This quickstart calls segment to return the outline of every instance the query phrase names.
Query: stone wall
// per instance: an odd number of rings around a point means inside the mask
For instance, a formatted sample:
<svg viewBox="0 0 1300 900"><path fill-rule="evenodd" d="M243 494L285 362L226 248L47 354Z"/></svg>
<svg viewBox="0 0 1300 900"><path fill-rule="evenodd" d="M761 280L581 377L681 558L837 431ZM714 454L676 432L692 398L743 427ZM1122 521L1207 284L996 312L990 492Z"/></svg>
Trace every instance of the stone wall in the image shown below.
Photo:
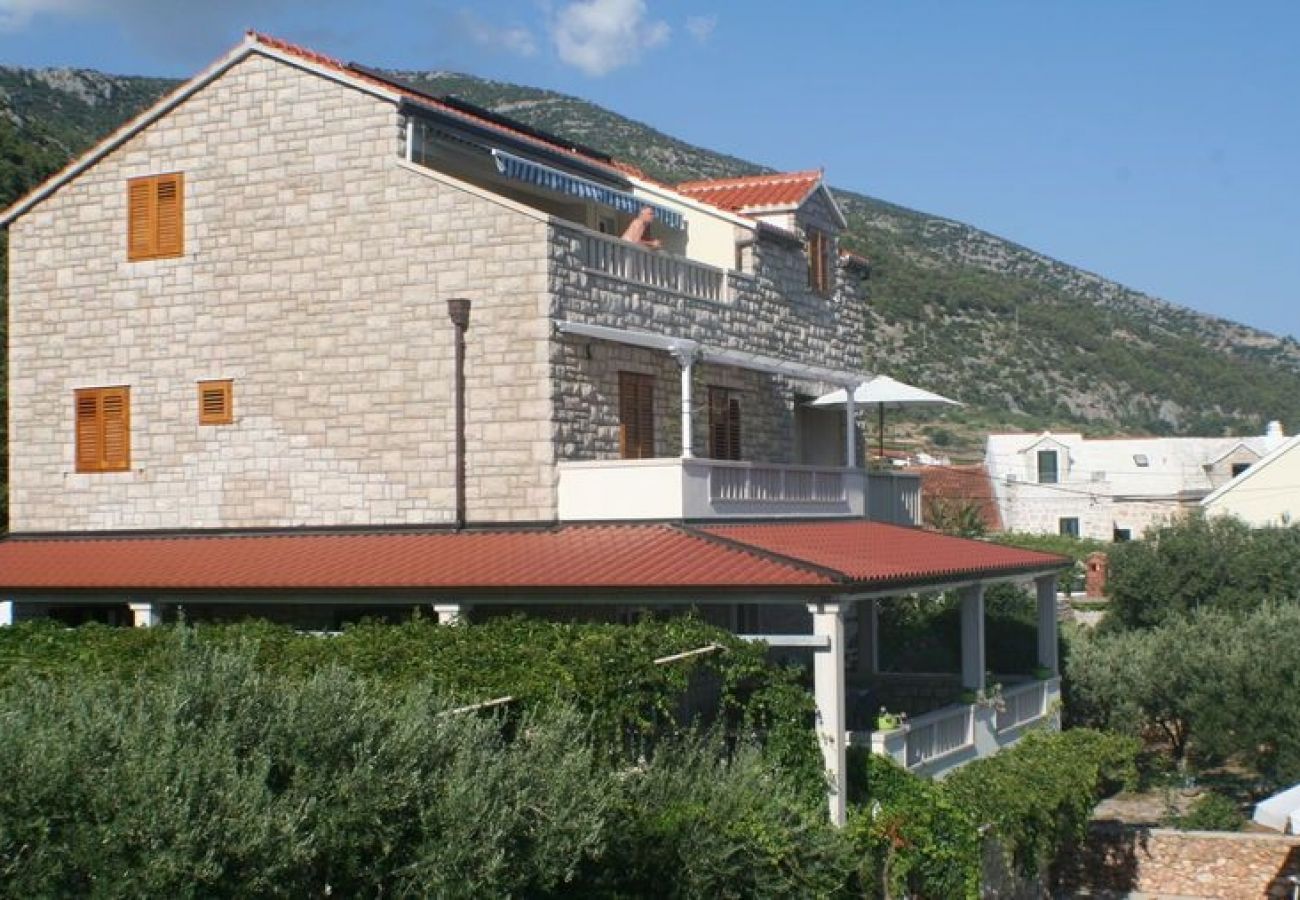
<svg viewBox="0 0 1300 900"><path fill-rule="evenodd" d="M1061 880L1068 890L1110 891L1155 896L1233 900L1241 898L1293 897L1290 875L1300 876L1300 837L1249 833L1190 832L1098 823L1091 830L1086 848L1062 864Z"/></svg>
<svg viewBox="0 0 1300 900"><path fill-rule="evenodd" d="M254 53L19 218L10 228L10 515L14 531L440 523L453 515L452 334L444 300L468 296L475 302L468 337L468 499L470 519L548 519L554 516L546 233L545 218L405 165L397 156L398 113L394 104ZM185 174L185 248L180 259L126 261L126 180L175 170ZM131 386L131 469L117 474L77 474L74 464L73 391L79 387ZM234 425L197 425L196 381L234 379Z"/></svg>
<svg viewBox="0 0 1300 900"><path fill-rule="evenodd" d="M687 338L715 347L744 350L796 362L851 371L862 370L865 339L865 296L855 272L839 267L834 296L824 298L807 289L807 260L797 243L768 237L749 250L753 274L728 273L729 289L726 299L712 301L634 283L585 269L582 260L582 231L555 224L550 231L550 282L553 318ZM671 456L680 452L680 368L667 353L569 337L553 340L551 356L555 417L553 433L558 460L617 457L617 372L620 368L656 374L656 453ZM793 463L795 452L794 411L800 396L814 396L836 385L794 382L787 378L732 368L700 365L693 380L697 456L707 453L707 385L729 386L741 391L744 459Z"/></svg>

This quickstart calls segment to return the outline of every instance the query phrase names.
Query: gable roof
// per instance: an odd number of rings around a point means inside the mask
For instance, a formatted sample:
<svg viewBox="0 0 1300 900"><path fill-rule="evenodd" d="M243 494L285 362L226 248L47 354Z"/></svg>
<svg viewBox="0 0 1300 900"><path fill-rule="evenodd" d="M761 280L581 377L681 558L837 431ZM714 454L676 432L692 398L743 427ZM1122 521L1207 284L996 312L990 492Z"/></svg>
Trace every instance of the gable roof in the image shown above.
<svg viewBox="0 0 1300 900"><path fill-rule="evenodd" d="M685 195L711 204L728 211L747 215L798 210L818 190L824 193L842 228L847 226L842 213L824 183L822 169L681 182L675 189Z"/></svg>
<svg viewBox="0 0 1300 900"><path fill-rule="evenodd" d="M1273 464L1279 459L1295 451L1300 445L1300 435L1296 435L1276 447L1240 474L1232 478L1204 497L1200 502L1201 507L1208 507L1225 495L1238 489L1252 479L1258 477L1260 473Z"/></svg>
<svg viewBox="0 0 1300 900"><path fill-rule="evenodd" d="M295 532L11 538L0 543L0 587L9 592L157 591L363 591L552 592L700 590L840 593L945 580L1052 571L1068 562L1061 557L861 520L696 526L655 523L612 525L568 525L527 530Z"/></svg>
<svg viewBox="0 0 1300 900"><path fill-rule="evenodd" d="M155 122L250 55L256 54L290 64L396 104L405 103L544 152L566 158L587 168L593 168L617 180L645 176L635 166L613 160L595 152L524 127L512 127L499 117L473 114L465 104L453 104L444 99L398 82L385 79L362 67L347 63L289 42L250 30L243 41L222 57L113 132L0 214L0 227L6 226L57 191L61 187Z"/></svg>

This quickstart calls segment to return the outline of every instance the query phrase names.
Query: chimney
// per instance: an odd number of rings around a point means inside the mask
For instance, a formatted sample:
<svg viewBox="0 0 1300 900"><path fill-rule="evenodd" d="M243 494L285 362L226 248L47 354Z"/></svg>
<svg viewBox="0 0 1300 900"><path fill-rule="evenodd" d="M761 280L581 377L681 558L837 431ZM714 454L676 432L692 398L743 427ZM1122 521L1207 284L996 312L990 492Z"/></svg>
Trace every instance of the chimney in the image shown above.
<svg viewBox="0 0 1300 900"><path fill-rule="evenodd" d="M448 314L455 329L454 352L455 470L455 524L457 529L463 529L466 524L466 458L465 417L465 336L468 328L471 302L468 298L452 298L447 301Z"/></svg>
<svg viewBox="0 0 1300 900"><path fill-rule="evenodd" d="M1285 437L1281 423L1277 420L1272 420L1267 423L1265 435L1265 445L1266 449L1271 451L1282 443Z"/></svg>

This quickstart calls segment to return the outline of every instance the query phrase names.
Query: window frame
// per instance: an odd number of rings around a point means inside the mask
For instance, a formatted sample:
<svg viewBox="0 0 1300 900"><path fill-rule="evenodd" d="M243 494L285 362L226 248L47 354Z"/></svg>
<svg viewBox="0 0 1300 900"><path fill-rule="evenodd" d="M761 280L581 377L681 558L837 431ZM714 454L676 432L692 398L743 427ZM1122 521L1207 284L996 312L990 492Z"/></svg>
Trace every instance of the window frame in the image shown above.
<svg viewBox="0 0 1300 900"><path fill-rule="evenodd" d="M1040 484L1055 484L1060 483L1060 459L1058 450L1038 450L1036 456L1036 482ZM1043 464L1044 460L1049 457L1053 460L1050 469L1051 478L1044 477L1048 471Z"/></svg>
<svg viewBox="0 0 1300 900"><path fill-rule="evenodd" d="M197 384L198 414L198 425L203 426L218 426L234 424L233 407L233 379L200 380ZM208 400L209 395L221 397L220 407L214 412L210 412Z"/></svg>
<svg viewBox="0 0 1300 900"><path fill-rule="evenodd" d="M126 192L127 216L126 229L127 261L133 262L180 257L184 255L185 192L184 175L181 171L128 178ZM174 203L169 207L164 207L165 200L163 196L169 186L174 193Z"/></svg>
<svg viewBox="0 0 1300 900"><path fill-rule="evenodd" d="M655 457L654 375L620 370L618 374L619 386L618 412L619 418L619 451L621 459L646 459Z"/></svg>
<svg viewBox="0 0 1300 900"><path fill-rule="evenodd" d="M130 387L125 385L79 388L74 390L74 470L80 474L97 474L130 471L131 452L130 429ZM114 418L110 415L109 405L115 399L120 407L119 414ZM115 455L109 452L115 436L120 452ZM92 411L88 419L84 414L89 401Z"/></svg>
<svg viewBox="0 0 1300 900"><path fill-rule="evenodd" d="M1058 517L1058 535L1077 538L1080 537L1080 519L1076 516ZM1068 525L1066 523L1073 523Z"/></svg>

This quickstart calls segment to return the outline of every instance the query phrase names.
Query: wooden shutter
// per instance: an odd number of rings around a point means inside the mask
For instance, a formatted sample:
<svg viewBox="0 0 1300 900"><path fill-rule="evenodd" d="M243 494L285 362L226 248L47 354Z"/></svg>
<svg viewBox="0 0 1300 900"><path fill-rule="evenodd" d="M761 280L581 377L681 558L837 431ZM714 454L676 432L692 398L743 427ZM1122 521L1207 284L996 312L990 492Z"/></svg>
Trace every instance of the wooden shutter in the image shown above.
<svg viewBox="0 0 1300 900"><path fill-rule="evenodd" d="M75 409L76 471L81 472L113 472L130 470L130 415L128 387L82 389L75 392Z"/></svg>
<svg viewBox="0 0 1300 900"><path fill-rule="evenodd" d="M626 459L652 458L654 454L654 380L652 376L629 372L619 372L619 385L620 455Z"/></svg>
<svg viewBox="0 0 1300 900"><path fill-rule="evenodd" d="M741 407L739 397L728 389L717 387L709 387L709 412L710 456L717 459L734 460L741 460Z"/></svg>
<svg viewBox="0 0 1300 900"><path fill-rule="evenodd" d="M809 286L818 293L829 294L830 283L828 254L829 244L828 236L819 229L807 228L807 241L809 272Z"/></svg>
<svg viewBox="0 0 1300 900"><path fill-rule="evenodd" d="M130 179L127 184L128 232L128 260L135 261L179 256L183 254L184 208L183 174L178 173Z"/></svg>
<svg viewBox="0 0 1300 900"><path fill-rule="evenodd" d="M199 425L224 425L233 423L233 384L229 379L218 381L206 381L198 383Z"/></svg>

